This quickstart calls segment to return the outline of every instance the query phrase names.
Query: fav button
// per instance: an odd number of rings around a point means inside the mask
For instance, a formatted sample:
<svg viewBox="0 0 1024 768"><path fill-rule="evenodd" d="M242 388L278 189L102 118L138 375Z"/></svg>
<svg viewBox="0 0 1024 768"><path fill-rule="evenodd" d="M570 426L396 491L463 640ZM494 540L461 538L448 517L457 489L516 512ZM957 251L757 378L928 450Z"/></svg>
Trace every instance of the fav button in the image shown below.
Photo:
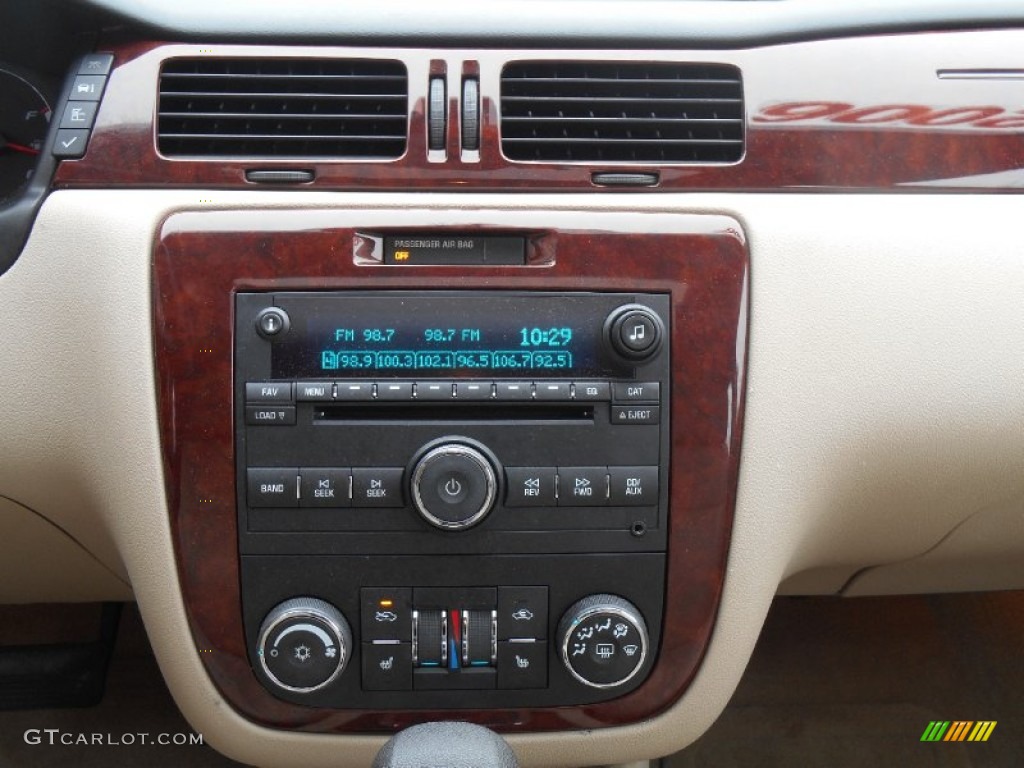
<svg viewBox="0 0 1024 768"><path fill-rule="evenodd" d="M246 401L252 403L292 403L292 382L248 382L245 389Z"/></svg>

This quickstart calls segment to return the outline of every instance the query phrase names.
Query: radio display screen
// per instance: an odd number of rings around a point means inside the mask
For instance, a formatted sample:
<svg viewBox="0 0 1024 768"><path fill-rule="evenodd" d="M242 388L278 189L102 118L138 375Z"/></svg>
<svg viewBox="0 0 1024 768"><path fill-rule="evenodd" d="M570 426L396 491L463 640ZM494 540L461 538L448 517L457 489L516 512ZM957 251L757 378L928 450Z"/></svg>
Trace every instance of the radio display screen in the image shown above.
<svg viewBox="0 0 1024 768"><path fill-rule="evenodd" d="M364 294L290 296L278 293L276 303L290 315L291 327L285 336L272 344L271 365L273 378L453 377L601 377L619 375L623 372L606 354L603 342L603 322L610 312L624 303L623 297L597 294L441 294L434 296L403 294Z"/></svg>

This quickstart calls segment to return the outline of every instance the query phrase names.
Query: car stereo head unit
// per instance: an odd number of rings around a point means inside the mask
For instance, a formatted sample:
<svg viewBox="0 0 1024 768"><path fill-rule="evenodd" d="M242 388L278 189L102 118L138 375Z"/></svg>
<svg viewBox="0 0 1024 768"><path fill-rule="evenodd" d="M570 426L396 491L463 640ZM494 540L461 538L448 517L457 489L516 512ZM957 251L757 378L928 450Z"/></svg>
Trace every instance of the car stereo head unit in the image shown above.
<svg viewBox="0 0 1024 768"><path fill-rule="evenodd" d="M235 306L235 372L238 516L245 618L254 670L276 696L319 706L452 707L472 700L473 706L554 705L602 700L637 686L650 670L660 633L667 525L670 375L670 299L666 294L575 292L442 291L238 293ZM275 656L293 626L306 626L302 649L322 648L322 669ZM360 673L339 674L342 652L359 658Z"/></svg>

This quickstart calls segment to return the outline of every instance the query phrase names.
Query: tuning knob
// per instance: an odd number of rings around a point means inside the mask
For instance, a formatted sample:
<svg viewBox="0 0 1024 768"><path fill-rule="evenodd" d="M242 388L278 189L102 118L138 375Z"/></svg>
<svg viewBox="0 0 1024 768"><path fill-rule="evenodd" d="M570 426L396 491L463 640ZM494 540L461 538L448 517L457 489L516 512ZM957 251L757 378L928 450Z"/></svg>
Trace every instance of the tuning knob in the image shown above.
<svg viewBox="0 0 1024 768"><path fill-rule="evenodd" d="M261 625L258 649L261 666L271 683L284 690L295 693L309 693L327 686L341 674L348 662L352 646L352 633L342 613L325 601L313 598L301 597L285 601L271 610Z"/></svg>
<svg viewBox="0 0 1024 768"><path fill-rule="evenodd" d="M607 689L623 685L636 676L646 660L649 641L646 625L640 611L631 603L623 598L606 593L584 598L570 607L561 620L557 633L562 661L570 673L577 681L594 688Z"/></svg>
<svg viewBox="0 0 1024 768"><path fill-rule="evenodd" d="M610 314L605 323L604 330L607 342L619 356L630 362L641 362L652 358L660 351L665 333L661 318L649 307L637 304L630 304L619 307Z"/></svg>

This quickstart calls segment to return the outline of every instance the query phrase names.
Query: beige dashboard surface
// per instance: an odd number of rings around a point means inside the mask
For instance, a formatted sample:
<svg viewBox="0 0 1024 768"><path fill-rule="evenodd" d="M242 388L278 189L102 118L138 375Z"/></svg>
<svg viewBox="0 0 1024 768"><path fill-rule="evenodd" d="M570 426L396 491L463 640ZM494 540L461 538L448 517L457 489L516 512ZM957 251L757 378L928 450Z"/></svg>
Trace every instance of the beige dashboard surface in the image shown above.
<svg viewBox="0 0 1024 768"><path fill-rule="evenodd" d="M244 721L224 702L202 669L178 590L161 471L150 324L150 258L159 223L174 211L245 207L330 208L343 223L375 209L399 226L438 225L481 212L492 218L507 210L725 213L744 223L752 258L749 372L739 496L724 594L711 645L691 689L670 711L637 726L509 738L524 765L592 765L666 754L696 739L720 713L740 678L774 593L785 579L812 573L806 591L835 591L863 568L914 561L984 510L1003 510L1008 524L981 524L956 543L956 558L983 566L991 552L1002 562L1024 555L1020 500L1024 499L1024 258L1019 200L1012 196L864 195L553 195L260 193L183 191L61 191L46 199L23 257L0 280L0 317L6 341L0 349L0 493L56 523L107 568L131 583L163 672L181 709L207 741L241 762L269 766L368 765L383 738L305 735L271 730ZM987 586L1024 587L1024 569L994 569Z"/></svg>

